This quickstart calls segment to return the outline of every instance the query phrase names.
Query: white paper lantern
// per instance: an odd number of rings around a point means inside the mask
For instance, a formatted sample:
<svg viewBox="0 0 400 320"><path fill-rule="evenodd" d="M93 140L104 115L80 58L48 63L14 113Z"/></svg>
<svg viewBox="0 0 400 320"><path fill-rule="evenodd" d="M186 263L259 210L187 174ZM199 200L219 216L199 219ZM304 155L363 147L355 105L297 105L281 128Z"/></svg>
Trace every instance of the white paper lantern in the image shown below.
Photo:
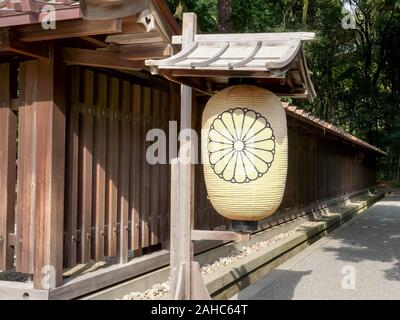
<svg viewBox="0 0 400 320"><path fill-rule="evenodd" d="M281 203L285 188L287 169L287 151L288 145L286 117L282 104L276 95L267 90L252 85L239 85L226 88L212 97L207 104L204 111L202 121L202 160L204 167L204 174L208 195L213 206L221 215L232 220L253 221L258 221L271 215L277 210Z"/></svg>

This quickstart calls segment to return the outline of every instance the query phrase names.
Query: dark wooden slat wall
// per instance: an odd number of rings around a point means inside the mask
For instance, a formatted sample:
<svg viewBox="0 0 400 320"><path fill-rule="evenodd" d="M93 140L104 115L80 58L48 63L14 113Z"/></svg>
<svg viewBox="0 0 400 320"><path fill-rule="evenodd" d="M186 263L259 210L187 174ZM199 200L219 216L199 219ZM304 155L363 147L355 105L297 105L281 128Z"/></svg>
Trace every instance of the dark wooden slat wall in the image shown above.
<svg viewBox="0 0 400 320"><path fill-rule="evenodd" d="M146 141L146 133L157 126L165 131L168 144L167 159L173 154L168 137L175 143L177 138L170 127L179 127L180 102L178 86L167 82L162 86L139 80L116 74L69 66L67 80L69 91L67 95L65 146L65 196L63 217L64 231L62 251L59 239L55 237L59 253L63 252L63 266L68 268L92 260L100 260L107 256L117 257L121 263L128 261L128 249L135 257L160 248L160 244L167 244L169 237L170 183L170 166L166 164L149 165L146 160L146 149L152 143ZM37 154L45 151L44 144L38 144L37 121L45 121L46 115L42 112L39 118L34 116L38 106L44 109L53 107L34 103L38 98L38 84L28 80L40 70L36 62L28 61L19 65L19 86L0 93L0 146L1 150L0 177L1 198L0 209L0 269L7 269L15 262L12 255L16 254L16 267L18 271L33 274L38 272L36 260L45 261L59 261L54 246L48 251L43 247L52 239L47 232L58 229L60 211L54 216L56 220L47 221L45 216L36 216L36 212L47 212L52 205L41 200L34 187L38 178L45 185L43 178L47 168L36 165ZM369 187L375 184L375 156L289 116L288 120L289 160L285 194L280 209L271 219L286 221L302 214L302 208L321 201ZM195 165L195 227L199 229L210 229L227 225L228 221L216 213L208 199L201 165ZM199 133L204 101L194 99L193 126ZM8 65L0 65L0 84L6 83L15 68ZM12 112L7 91L18 92L20 105L17 113ZM45 237L37 237L39 230L34 223L38 221L48 226ZM61 154L53 143L54 152L49 161L54 161ZM38 130L47 136L56 127L48 127ZM15 234L15 248L8 242L8 234ZM54 113L50 121L63 121ZM18 147L18 166L16 171L16 149ZM274 223L267 219L263 226ZM37 252L38 242L42 251ZM15 140L18 131L18 146ZM14 201L17 209L14 213ZM58 276L62 270L58 267Z"/></svg>
<svg viewBox="0 0 400 320"><path fill-rule="evenodd" d="M134 250L134 256L140 256L144 250L155 248L163 241L168 239L169 231L169 165L149 165L145 157L147 147L152 143L146 141L146 133L153 128L163 128L168 136L168 120L175 120L179 112L179 96L172 97L165 88L154 88L128 82L111 75L73 67L70 71L71 79L71 106L77 105L80 107L70 109L67 117L72 120L68 127L75 128L72 124L76 116L74 110L78 111L80 120L76 129L69 129L67 145L72 149L74 138L80 141L84 139L88 140L86 131L90 130L90 148L84 148L81 142L78 159L67 156L67 192L65 230L64 267L71 267L75 264L87 262L87 259L101 260L106 256L117 256L120 262L128 262L128 250ZM70 196L72 182L70 177L75 167L79 167L78 180L78 195L74 197ZM84 188L86 180L82 178L84 165L93 167L87 173L91 172L92 186L91 193ZM79 253L86 249L82 246L83 240L90 242L89 258ZM72 244L77 242L70 238L75 234L79 237L77 252ZM77 224L74 220L75 212L71 203L76 199ZM89 157L84 158L84 152L92 153L91 163L87 164ZM70 161L78 161L78 164L71 164ZM92 111L89 119L88 109ZM90 228L87 223L90 216ZM72 132L77 133L76 138ZM91 229L90 238L88 233Z"/></svg>

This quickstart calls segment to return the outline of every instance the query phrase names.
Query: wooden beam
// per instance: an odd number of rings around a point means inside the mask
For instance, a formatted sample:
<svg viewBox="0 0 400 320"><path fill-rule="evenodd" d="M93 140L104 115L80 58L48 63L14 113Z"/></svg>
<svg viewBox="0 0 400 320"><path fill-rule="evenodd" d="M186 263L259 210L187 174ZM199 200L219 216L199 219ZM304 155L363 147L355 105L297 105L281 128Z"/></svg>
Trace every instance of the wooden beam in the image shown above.
<svg viewBox="0 0 400 320"><path fill-rule="evenodd" d="M133 33L127 33L123 34L111 35L107 36L105 42L110 43L116 43L122 45L139 44L159 42L165 42L165 39L156 31L151 31L153 32Z"/></svg>
<svg viewBox="0 0 400 320"><path fill-rule="evenodd" d="M15 26L41 23L46 16L48 12L31 13L33 12L25 12L27 13L22 13L15 15L2 16L0 20L0 28L3 27ZM70 8L57 9L57 22L64 20L69 20L81 18L81 14L79 6L68 7Z"/></svg>
<svg viewBox="0 0 400 320"><path fill-rule="evenodd" d="M99 21L95 20L75 20L57 21L56 29L43 30L42 26L37 24L15 28L14 31L19 41L25 42L42 41L70 38L90 36L104 34L110 34L122 32L122 24L120 19L110 19L108 20L103 20Z"/></svg>
<svg viewBox="0 0 400 320"><path fill-rule="evenodd" d="M106 43L91 36L85 36L81 38L81 39L91 44L101 48L104 48L108 46Z"/></svg>
<svg viewBox="0 0 400 320"><path fill-rule="evenodd" d="M69 64L78 65L107 68L127 70L139 70L144 69L144 62L139 62L131 61L123 59L119 53L105 51L70 48L64 48L63 55L63 61Z"/></svg>
<svg viewBox="0 0 400 320"><path fill-rule="evenodd" d="M148 254L144 256L136 258L125 264L121 264L113 265L109 267L92 272L84 274L68 281L63 286L50 290L50 299L55 300L64 299L72 299L106 287L127 279L130 279L148 272L168 265L169 257L168 251L164 250L162 250Z"/></svg>
<svg viewBox="0 0 400 320"><path fill-rule="evenodd" d="M310 41L315 39L315 33L311 32L285 32L281 33L262 33L240 34L241 33L233 34L196 34L193 41L200 42L218 42L247 41L287 41L297 39L305 41ZM172 36L172 44L183 44L183 36Z"/></svg>
<svg viewBox="0 0 400 320"><path fill-rule="evenodd" d="M137 17L133 16L130 16L121 18L122 20L122 32L125 33L141 33L146 32L146 29L144 25L140 23L137 23Z"/></svg>
<svg viewBox="0 0 400 320"><path fill-rule="evenodd" d="M2 29L4 30L0 30L0 48L21 55L27 56L32 58L41 59L48 59L49 55L48 48L48 44L44 43L38 44L30 44L28 45L20 41L12 34L6 29Z"/></svg>
<svg viewBox="0 0 400 320"><path fill-rule="evenodd" d="M268 79L272 76L271 73L264 71L258 71L236 70L195 70L187 68L188 69L176 69L164 70L160 68L159 70L160 74L164 73L170 75L174 77L224 77L228 78L233 77L245 77L252 78L250 77L264 78L268 78ZM277 79L284 79L284 77L277 77Z"/></svg>
<svg viewBox="0 0 400 320"><path fill-rule="evenodd" d="M156 42L154 43L143 44L125 45L120 47L121 55L122 59L135 60L144 60L150 58L164 58L168 57L172 55L172 47L169 43L163 42Z"/></svg>

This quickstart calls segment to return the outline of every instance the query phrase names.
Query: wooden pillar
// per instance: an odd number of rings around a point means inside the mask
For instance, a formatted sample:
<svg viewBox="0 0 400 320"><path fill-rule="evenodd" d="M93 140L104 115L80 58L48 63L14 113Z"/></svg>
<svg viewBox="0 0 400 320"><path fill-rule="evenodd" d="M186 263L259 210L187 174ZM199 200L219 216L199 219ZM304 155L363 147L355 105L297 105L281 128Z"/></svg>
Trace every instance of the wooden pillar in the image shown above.
<svg viewBox="0 0 400 320"><path fill-rule="evenodd" d="M191 295L191 263L193 259L193 252L191 238L191 231L193 228L194 208L193 203L194 199L193 194L194 174L193 165L191 162L191 140L180 141L180 151L185 150L188 152L181 152L177 162L172 163L171 178L171 241L170 245L171 259L171 291L173 299L190 299ZM181 89L181 110L180 121L181 125L180 130L181 134L186 129L191 129L192 111L192 89L182 84ZM195 13L185 13L182 28L183 32L182 51L193 42L197 26L197 19Z"/></svg>
<svg viewBox="0 0 400 320"><path fill-rule="evenodd" d="M209 297L203 282L200 268L197 262L193 262L193 245L191 237L193 228L194 216L194 165L192 161L193 145L193 139L187 130L192 128L192 89L182 84L181 89L181 114L180 118L181 124L180 133L191 138L180 142L179 159L173 161L171 172L171 241L170 245L171 259L171 293L173 299L205 299ZM183 19L182 50L190 46L197 31L197 16L193 13L185 13Z"/></svg>
<svg viewBox="0 0 400 320"><path fill-rule="evenodd" d="M15 191L16 177L16 125L17 121L16 116L10 108L10 64L4 64L0 66L0 270L6 270L13 267L14 261L14 253L10 245L8 234L14 232Z"/></svg>
<svg viewBox="0 0 400 320"><path fill-rule="evenodd" d="M37 68L27 68L26 81L36 87L36 97L33 103L35 112L31 115L35 117L33 134L35 143L34 149L35 165L32 169L35 175L36 183L34 196L35 228L34 243L35 247L34 260L34 287L40 289L50 289L62 284L62 263L64 200L65 160L65 104L64 67L53 46L51 50L51 59L35 61Z"/></svg>
<svg viewBox="0 0 400 320"><path fill-rule="evenodd" d="M36 245L34 283L35 288L51 289L62 284L62 257L63 235L64 200L65 158L65 136L66 132L65 115L65 102L64 67L53 47L50 60L38 60L36 115L36 132L37 136L36 145L37 151L36 172L36 201L35 205L37 218L36 227Z"/></svg>

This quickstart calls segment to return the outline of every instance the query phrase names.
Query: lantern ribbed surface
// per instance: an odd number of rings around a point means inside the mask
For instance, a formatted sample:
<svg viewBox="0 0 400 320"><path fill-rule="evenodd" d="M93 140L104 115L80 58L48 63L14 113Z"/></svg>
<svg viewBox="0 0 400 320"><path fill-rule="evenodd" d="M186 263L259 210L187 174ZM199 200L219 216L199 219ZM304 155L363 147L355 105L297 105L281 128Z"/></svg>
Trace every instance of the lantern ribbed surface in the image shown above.
<svg viewBox="0 0 400 320"><path fill-rule="evenodd" d="M287 151L288 145L286 117L282 104L276 95L267 90L252 85L238 85L224 89L212 97L208 102L203 113L202 122L202 158L205 179L208 195L212 204L217 211L226 218L234 220L257 221L272 215L278 208L281 203L285 187L287 171Z"/></svg>

